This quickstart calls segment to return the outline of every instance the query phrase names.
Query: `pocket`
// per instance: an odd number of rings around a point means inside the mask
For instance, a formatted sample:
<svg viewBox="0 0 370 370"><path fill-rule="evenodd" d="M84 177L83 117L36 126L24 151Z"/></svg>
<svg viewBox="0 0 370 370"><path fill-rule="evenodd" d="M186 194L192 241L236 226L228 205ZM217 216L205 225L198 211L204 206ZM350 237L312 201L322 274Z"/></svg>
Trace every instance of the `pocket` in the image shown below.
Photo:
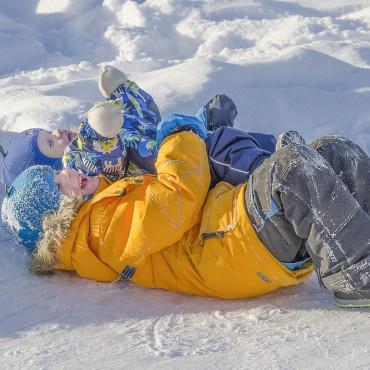
<svg viewBox="0 0 370 370"><path fill-rule="evenodd" d="M236 202L238 193L235 187L227 183L219 183L214 189L209 192L202 216L200 231L201 238L203 242L210 239L221 238L226 234L235 228L238 222Z"/></svg>

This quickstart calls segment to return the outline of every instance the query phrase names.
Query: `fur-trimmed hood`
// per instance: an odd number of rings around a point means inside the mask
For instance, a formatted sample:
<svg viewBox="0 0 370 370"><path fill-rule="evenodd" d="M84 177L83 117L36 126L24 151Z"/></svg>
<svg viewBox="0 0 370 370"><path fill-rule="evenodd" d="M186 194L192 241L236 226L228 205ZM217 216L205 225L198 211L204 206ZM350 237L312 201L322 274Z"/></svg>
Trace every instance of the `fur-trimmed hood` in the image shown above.
<svg viewBox="0 0 370 370"><path fill-rule="evenodd" d="M68 235L72 223L81 206L84 202L83 198L79 196L70 196L62 195L60 205L58 211L45 216L43 223L43 237L38 242L35 250L32 255L32 259L30 267L30 271L34 274L39 275L49 274L53 272L55 266L58 262L58 258L62 242L63 242Z"/></svg>

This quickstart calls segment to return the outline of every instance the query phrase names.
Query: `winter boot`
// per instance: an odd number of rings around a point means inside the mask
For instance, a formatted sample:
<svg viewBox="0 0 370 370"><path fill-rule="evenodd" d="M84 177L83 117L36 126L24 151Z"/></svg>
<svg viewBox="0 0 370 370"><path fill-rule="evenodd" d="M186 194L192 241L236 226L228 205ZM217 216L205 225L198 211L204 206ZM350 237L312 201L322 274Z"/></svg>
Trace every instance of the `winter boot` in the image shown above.
<svg viewBox="0 0 370 370"><path fill-rule="evenodd" d="M368 307L370 307L370 290L369 288L365 288L355 292L350 293L334 292L334 301L337 306L345 308Z"/></svg>

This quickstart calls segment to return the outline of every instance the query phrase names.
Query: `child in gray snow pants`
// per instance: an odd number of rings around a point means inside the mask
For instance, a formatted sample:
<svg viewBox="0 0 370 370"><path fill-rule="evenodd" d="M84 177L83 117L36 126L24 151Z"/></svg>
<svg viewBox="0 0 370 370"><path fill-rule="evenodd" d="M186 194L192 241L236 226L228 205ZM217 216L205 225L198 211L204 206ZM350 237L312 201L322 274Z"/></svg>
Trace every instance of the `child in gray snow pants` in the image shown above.
<svg viewBox="0 0 370 370"><path fill-rule="evenodd" d="M368 288L370 280L370 159L357 145L345 138L336 136L328 136L316 140L309 146L292 142L278 150L259 167L255 171L250 178L246 193L246 208L258 236L274 256L288 266L301 263L311 258L323 286L334 292L336 303L341 306L370 306L370 292Z"/></svg>

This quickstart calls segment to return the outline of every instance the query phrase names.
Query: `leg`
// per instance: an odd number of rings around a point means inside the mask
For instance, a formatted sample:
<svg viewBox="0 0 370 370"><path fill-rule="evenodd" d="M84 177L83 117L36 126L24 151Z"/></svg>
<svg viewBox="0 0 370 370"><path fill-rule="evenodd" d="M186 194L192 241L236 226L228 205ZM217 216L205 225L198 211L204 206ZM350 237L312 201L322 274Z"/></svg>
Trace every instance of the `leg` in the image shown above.
<svg viewBox="0 0 370 370"><path fill-rule="evenodd" d="M246 192L246 201L247 211L254 227L262 241L276 258L285 262L293 261L297 254L308 252L325 286L330 290L348 292L359 290L370 282L370 218L330 166L316 151L306 146L288 145L275 153L269 158L251 175Z"/></svg>
<svg viewBox="0 0 370 370"><path fill-rule="evenodd" d="M206 143L210 166L212 180L211 184L211 188L221 181L225 181L234 185L238 185L247 181L251 173L262 163L265 158L269 157L270 153L260 147L256 140L250 135L243 131L230 127L221 127L211 133L207 139Z"/></svg>
<svg viewBox="0 0 370 370"><path fill-rule="evenodd" d="M350 191L354 197L359 203L366 213L370 215L370 196L369 192L370 184L370 159L360 147L351 141L343 137L337 136L326 136L313 141L309 146L317 151L323 156Z"/></svg>

